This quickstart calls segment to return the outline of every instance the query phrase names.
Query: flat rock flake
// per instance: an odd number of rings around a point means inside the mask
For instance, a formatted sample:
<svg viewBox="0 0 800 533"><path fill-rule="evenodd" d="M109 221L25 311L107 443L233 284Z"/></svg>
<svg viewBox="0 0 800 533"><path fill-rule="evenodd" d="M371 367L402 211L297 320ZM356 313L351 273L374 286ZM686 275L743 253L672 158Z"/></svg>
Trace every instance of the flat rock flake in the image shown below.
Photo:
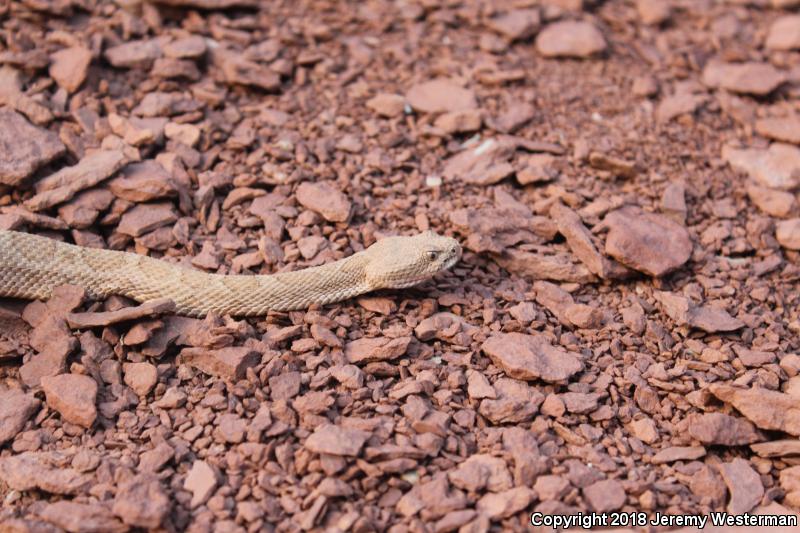
<svg viewBox="0 0 800 533"><path fill-rule="evenodd" d="M13 0L0 6L0 230L28 231L90 248L128 251L210 274L271 274L319 265L357 253L383 237L431 230L458 238L466 253L455 268L418 287L370 294L335 304L239 320L218 314L188 319L159 294L140 304L118 295L95 299L80 287L62 285L41 301L0 299L0 479L6 487L0 530L27 531L513 531L529 527L531 512L547 516L644 511L664 525L692 526L691 517L795 517L800 507L800 314L800 130L796 99L800 22L793 1L690 3L667 0L550 0L488 4L476 2L269 3L246 0L168 0L121 3Z"/></svg>

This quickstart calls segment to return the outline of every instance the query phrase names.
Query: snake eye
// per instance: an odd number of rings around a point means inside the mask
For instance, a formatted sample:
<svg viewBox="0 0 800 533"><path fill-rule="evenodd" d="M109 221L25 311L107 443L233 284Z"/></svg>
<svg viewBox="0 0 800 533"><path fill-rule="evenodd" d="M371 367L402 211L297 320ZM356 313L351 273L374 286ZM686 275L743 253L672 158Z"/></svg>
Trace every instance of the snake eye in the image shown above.
<svg viewBox="0 0 800 533"><path fill-rule="evenodd" d="M436 260L438 256L438 252L436 251L426 251L425 254L426 259L432 262Z"/></svg>

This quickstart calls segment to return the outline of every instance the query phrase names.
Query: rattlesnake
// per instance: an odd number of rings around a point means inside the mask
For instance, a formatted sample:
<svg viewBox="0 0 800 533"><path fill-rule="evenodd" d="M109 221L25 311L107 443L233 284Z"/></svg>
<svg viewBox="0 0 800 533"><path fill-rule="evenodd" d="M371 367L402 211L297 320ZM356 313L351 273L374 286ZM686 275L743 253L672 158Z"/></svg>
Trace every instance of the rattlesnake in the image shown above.
<svg viewBox="0 0 800 533"><path fill-rule="evenodd" d="M389 237L379 240L367 249L335 262L296 271L267 275L230 275L210 274L134 253L82 247L27 233L0 230L0 296L34 299L48 299L55 287L64 284L81 285L92 298L104 298L113 294L126 296L140 302L167 297L176 303L176 313L197 317L213 312L235 316L259 316L270 310L283 311L301 309L313 304L333 303L378 289L411 287L454 265L461 257L461 249L456 240L428 231L411 237Z"/></svg>

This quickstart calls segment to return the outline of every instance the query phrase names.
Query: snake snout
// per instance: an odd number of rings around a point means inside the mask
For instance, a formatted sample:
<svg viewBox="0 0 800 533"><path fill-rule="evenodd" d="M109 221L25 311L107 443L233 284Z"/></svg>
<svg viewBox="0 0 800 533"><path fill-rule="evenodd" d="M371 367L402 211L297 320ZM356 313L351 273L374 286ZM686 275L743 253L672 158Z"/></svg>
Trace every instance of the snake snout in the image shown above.
<svg viewBox="0 0 800 533"><path fill-rule="evenodd" d="M460 260L462 253L462 249L460 245L457 241L453 240L446 249L447 253L447 259L444 265L444 269L448 269Z"/></svg>

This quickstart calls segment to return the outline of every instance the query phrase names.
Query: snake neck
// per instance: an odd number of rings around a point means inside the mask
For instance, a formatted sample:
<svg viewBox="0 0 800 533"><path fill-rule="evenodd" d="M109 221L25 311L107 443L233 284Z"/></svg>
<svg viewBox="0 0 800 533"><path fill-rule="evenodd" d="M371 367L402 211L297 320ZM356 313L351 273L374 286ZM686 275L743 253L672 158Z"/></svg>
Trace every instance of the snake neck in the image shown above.
<svg viewBox="0 0 800 533"><path fill-rule="evenodd" d="M368 282L365 268L367 261L363 251L335 262L300 270L269 275L260 275L255 277L259 286L269 293L268 297L273 303L270 309L279 310L290 310L301 309L315 303L323 305L340 301L369 292L373 288Z"/></svg>

